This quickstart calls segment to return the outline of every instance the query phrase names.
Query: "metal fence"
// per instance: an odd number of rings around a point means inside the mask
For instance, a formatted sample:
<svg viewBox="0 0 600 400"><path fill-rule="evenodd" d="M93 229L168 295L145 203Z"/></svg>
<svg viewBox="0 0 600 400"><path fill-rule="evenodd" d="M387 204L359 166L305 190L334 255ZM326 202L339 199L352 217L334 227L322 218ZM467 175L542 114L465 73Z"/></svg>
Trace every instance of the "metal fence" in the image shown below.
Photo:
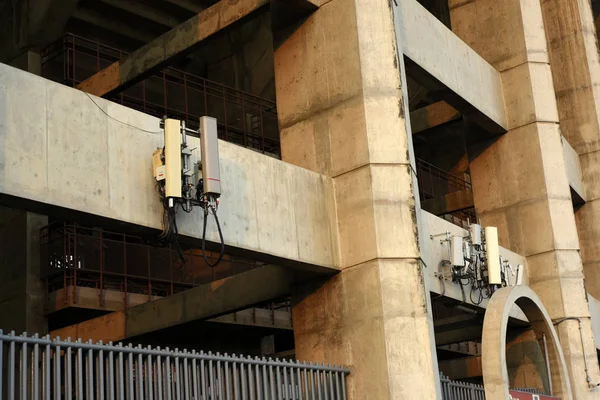
<svg viewBox="0 0 600 400"><path fill-rule="evenodd" d="M440 379L442 390L442 400L485 400L485 391L483 386L475 384L458 381L453 381L441 374Z"/></svg>
<svg viewBox="0 0 600 400"><path fill-rule="evenodd" d="M419 193L420 200L423 201L429 199L441 197L453 192L472 189L471 183L467 180L470 177L465 173L465 179L456 176L421 159L416 159L416 165ZM438 216L465 228L472 223L476 223L477 219L474 207Z"/></svg>
<svg viewBox="0 0 600 400"><path fill-rule="evenodd" d="M482 385L459 381L454 381L442 374L440 374L440 379L442 391L442 400L486 400L484 386ZM525 393L541 395L542 392L534 388L521 388L509 390L512 393Z"/></svg>
<svg viewBox="0 0 600 400"><path fill-rule="evenodd" d="M421 200L440 197L452 192L471 189L471 183L466 180L452 174L421 159L416 159L416 165L417 175Z"/></svg>
<svg viewBox="0 0 600 400"><path fill-rule="evenodd" d="M346 380L349 370L343 367L223 354L141 347L97 343L33 337L24 335L4 334L0 332L0 400L28 399L39 400L63 399L110 400L118 399L139 400L148 399L169 400L192 399L196 400L239 399L265 400L286 399L293 400L314 399L346 400Z"/></svg>
<svg viewBox="0 0 600 400"><path fill-rule="evenodd" d="M194 129L198 128L200 116L207 115L217 118L219 137L224 140L279 157L280 153L278 121L275 102L174 68L166 68L149 76L140 82L116 94L106 97L110 100L160 118L166 115L186 121L188 127ZM127 52L100 43L96 41L67 33L64 37L41 50L42 64L42 77L73 87L125 56Z"/></svg>
<svg viewBox="0 0 600 400"><path fill-rule="evenodd" d="M229 255L224 256L222 267L217 270L209 267L205 262L201 251L193 249L183 249L181 256L174 246L166 247L158 247L150 243L143 237L82 226L74 223L56 222L40 229L40 252L43 275L48 294L61 291L62 302L66 304L77 303L77 293L79 288L88 288L96 291L100 307L104 306L104 291L115 291L123 293L123 308L130 307L129 300L131 294L144 295L150 301L157 297L167 296L204 284L258 267L261 263ZM208 252L208 259L216 257L212 252Z"/></svg>

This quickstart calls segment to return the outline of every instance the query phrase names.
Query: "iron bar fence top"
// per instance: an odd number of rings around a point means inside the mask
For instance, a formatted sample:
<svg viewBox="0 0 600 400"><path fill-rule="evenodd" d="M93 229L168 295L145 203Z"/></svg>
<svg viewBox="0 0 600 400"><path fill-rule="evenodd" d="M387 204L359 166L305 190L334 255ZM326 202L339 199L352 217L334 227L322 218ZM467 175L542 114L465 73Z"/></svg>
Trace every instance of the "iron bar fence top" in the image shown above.
<svg viewBox="0 0 600 400"><path fill-rule="evenodd" d="M53 348L70 348L86 350L122 353L151 356L156 356L176 358L201 360L219 362L231 362L259 366L286 367L292 367L307 370L312 370L328 372L338 372L346 375L350 373L350 369L341 366L308 362L292 361L260 357L228 355L224 354L192 350L192 352L175 350L170 350L167 346L165 349L142 348L141 344L135 347L130 343L125 347L121 341L116 345L111 342L105 344L100 341L96 343L92 343L92 341L84 342L80 340L72 341L68 337L67 340L62 340L58 337L51 339L49 335L40 338L37 334L29 337L26 332L18 336L13 331L7 334L0 330L0 345L3 342L21 343L46 346Z"/></svg>

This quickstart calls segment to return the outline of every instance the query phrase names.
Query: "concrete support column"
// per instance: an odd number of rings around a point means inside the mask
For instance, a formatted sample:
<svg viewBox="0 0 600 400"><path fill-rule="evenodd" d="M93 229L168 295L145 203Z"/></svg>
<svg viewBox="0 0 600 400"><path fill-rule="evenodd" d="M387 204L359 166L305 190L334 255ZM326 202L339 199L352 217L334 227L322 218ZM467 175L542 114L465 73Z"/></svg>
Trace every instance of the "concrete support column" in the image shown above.
<svg viewBox="0 0 600 400"><path fill-rule="evenodd" d="M408 106L403 99L402 60L398 59L391 2L384 0L333 0L318 2L321 7L275 50L276 85L283 160L331 176L334 181L334 205L338 264L343 271L326 282L297 289L293 299L293 318L297 358L349 365L352 369L348 384L351 399L436 399L437 363L432 341L433 335L421 268L417 229L415 192L409 154L412 150L407 131L405 117Z"/></svg>
<svg viewBox="0 0 600 400"><path fill-rule="evenodd" d="M590 393L586 376L593 382L600 382L600 377L591 328L577 231L562 148L558 114L540 2L528 0L477 0L468 2L451 0L452 28L461 38L501 72L504 90L509 131L488 147L472 146L469 151L475 207L484 225L493 225L499 228L500 244L527 257L530 285L540 297L554 321L564 318L580 318L585 336L582 344L577 320L567 320L557 327L570 375L574 398L581 399L596 398L600 393ZM587 356L587 364L582 348Z"/></svg>
<svg viewBox="0 0 600 400"><path fill-rule="evenodd" d="M562 133L579 155L584 182L586 202L576 213L587 291L596 298L600 298L600 61L596 38L594 21L589 1L581 0L551 0L543 3L546 31L549 41L549 51Z"/></svg>
<svg viewBox="0 0 600 400"><path fill-rule="evenodd" d="M5 0L0 11L0 62L11 63L29 49L39 49L57 39L61 35L68 20L77 6L78 0L41 0L37 1Z"/></svg>
<svg viewBox="0 0 600 400"><path fill-rule="evenodd" d="M23 211L0 207L0 329L7 331L14 330L19 333L26 331L32 333L44 334L47 330L44 313L46 294L41 277L39 232L41 227L47 225L47 217Z"/></svg>
<svg viewBox="0 0 600 400"><path fill-rule="evenodd" d="M508 373L511 388L535 388L545 393L549 393L550 388L545 358L543 340L544 339L536 337L535 332L531 330L509 335L507 342L507 352L506 356Z"/></svg>
<svg viewBox="0 0 600 400"><path fill-rule="evenodd" d="M32 51L25 51L11 62L10 65L14 67L31 73L36 75L41 76L41 58L39 53Z"/></svg>

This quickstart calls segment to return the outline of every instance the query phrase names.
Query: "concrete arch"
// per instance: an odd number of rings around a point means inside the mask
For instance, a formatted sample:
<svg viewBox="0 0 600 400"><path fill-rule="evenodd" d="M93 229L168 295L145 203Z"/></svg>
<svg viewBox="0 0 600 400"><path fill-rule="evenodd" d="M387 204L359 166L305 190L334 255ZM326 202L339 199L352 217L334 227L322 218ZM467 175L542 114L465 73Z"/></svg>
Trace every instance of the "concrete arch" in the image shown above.
<svg viewBox="0 0 600 400"><path fill-rule="evenodd" d="M528 319L534 332L539 335L545 334L548 339L548 356L550 364L553 395L560 397L564 400L573 400L567 368L557 333L550 318L541 301L532 289L526 286L515 286L500 289L494 293L488 305L484 319L482 343L482 368L485 388L486 400L505 400L510 398L508 387L509 380L506 365L506 338L509 313L514 304L520 307Z"/></svg>

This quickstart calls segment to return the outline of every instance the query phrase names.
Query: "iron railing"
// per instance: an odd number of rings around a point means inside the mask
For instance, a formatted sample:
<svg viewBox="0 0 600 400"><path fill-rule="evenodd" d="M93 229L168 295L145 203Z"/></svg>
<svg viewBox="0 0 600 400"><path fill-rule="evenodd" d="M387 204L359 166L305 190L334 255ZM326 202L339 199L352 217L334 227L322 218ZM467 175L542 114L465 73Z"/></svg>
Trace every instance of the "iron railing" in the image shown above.
<svg viewBox="0 0 600 400"><path fill-rule="evenodd" d="M465 180L431 164L421 159L417 159L416 162L417 176L419 187L419 192L421 200L424 200L443 196L450 193L467 189L471 189L471 183Z"/></svg>
<svg viewBox="0 0 600 400"><path fill-rule="evenodd" d="M442 390L442 400L485 400L485 391L483 386L481 385L458 381L453 381L441 374L440 379Z"/></svg>
<svg viewBox="0 0 600 400"><path fill-rule="evenodd" d="M467 180L459 177L433 165L421 159L416 159L416 166L420 201L441 197L453 192L472 189L471 183ZM468 208L468 209L456 211L448 214L441 215L439 216L455 224L466 228L470 224L477 223L477 219L474 208Z"/></svg>
<svg viewBox="0 0 600 400"><path fill-rule="evenodd" d="M105 291L112 290L123 293L123 309L128 307L130 294L146 295L149 302L157 297L167 296L238 273L245 272L262 264L226 255L221 264L227 268L212 269L205 262L201 251L191 249L182 251L183 260L174 246L160 247L151 244L143 237L108 231L64 222L60 222L43 227L40 233L42 270L48 294L64 289L62 295L65 304L76 305L78 288L90 288L96 290L99 306L103 306ZM214 258L212 253L208 252L208 259Z"/></svg>
<svg viewBox="0 0 600 400"><path fill-rule="evenodd" d="M342 367L302 362L215 353L165 349L118 344L109 344L64 340L56 338L23 335L17 336L12 332L6 336L0 329L0 399L44 400L73 399L99 400L188 399L202 400L247 399L265 400L286 399L292 400L315 399L345 400L347 396L345 378L351 371Z"/></svg>
<svg viewBox="0 0 600 400"><path fill-rule="evenodd" d="M459 381L455 381L451 380L443 374L440 374L440 379L442 391L442 400L485 400L485 390L483 385ZM513 393L517 392L541 395L544 393L534 388L521 388L519 389L511 389L510 392ZM547 398L551 398L548 395Z"/></svg>
<svg viewBox="0 0 600 400"><path fill-rule="evenodd" d="M112 101L157 117L167 116L184 120L189 128L198 129L200 115L207 115L217 118L219 135L221 139L279 157L280 153L277 113L275 102L251 94L174 68L165 68L117 94L107 97ZM66 34L63 38L42 50L42 76L69 86L73 87L124 56L127 52L84 38L71 34Z"/></svg>
<svg viewBox="0 0 600 400"><path fill-rule="evenodd" d="M462 210L460 210L438 216L454 224L462 227L466 229L468 228L470 224L478 223L477 218L476 212L474 207L473 207Z"/></svg>

